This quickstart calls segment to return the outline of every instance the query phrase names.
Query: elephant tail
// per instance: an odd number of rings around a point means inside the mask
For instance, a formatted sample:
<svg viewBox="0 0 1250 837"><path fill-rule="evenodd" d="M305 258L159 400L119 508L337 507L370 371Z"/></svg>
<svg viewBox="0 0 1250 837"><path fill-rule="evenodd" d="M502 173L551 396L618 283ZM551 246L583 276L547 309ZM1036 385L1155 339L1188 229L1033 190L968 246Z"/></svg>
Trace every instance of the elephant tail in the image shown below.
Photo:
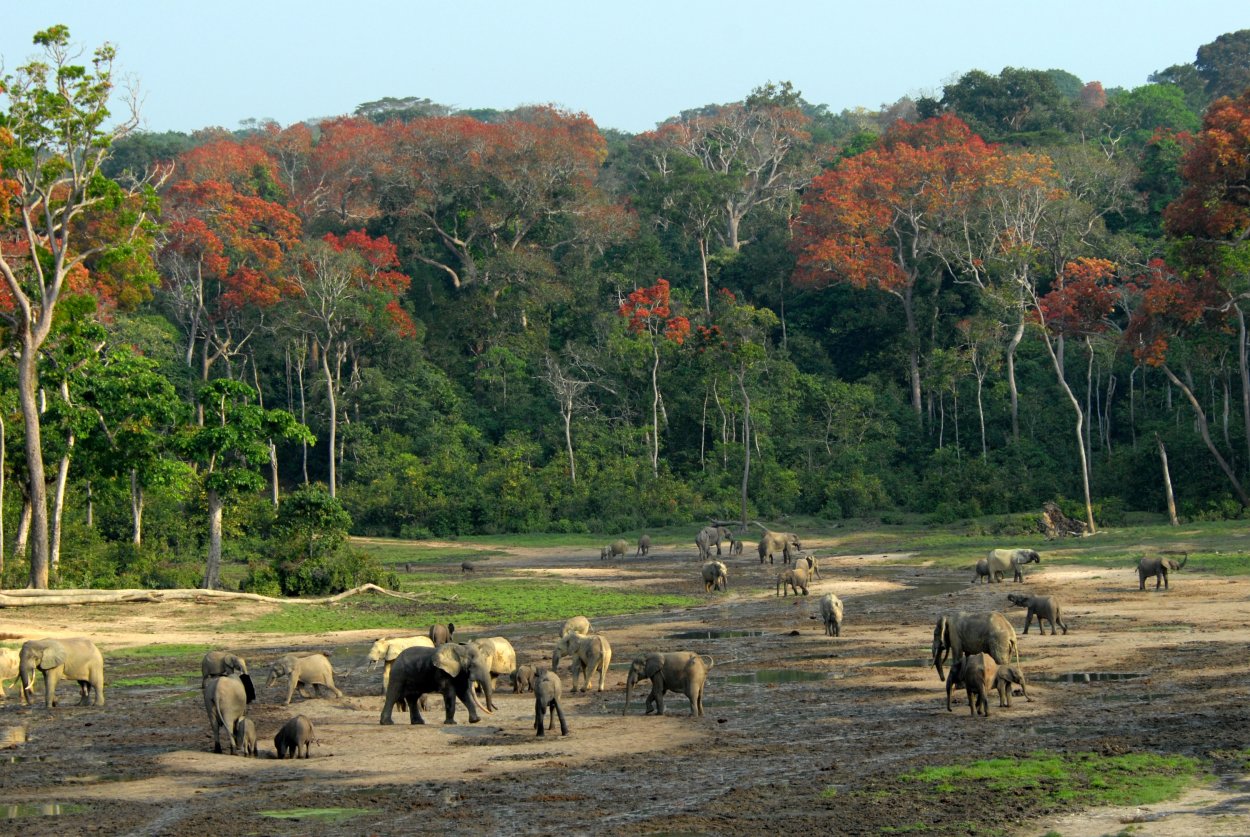
<svg viewBox="0 0 1250 837"><path fill-rule="evenodd" d="M715 664L713 658L709 655L703 654L705 655L699 655L699 657L703 662L705 668L709 670L713 668L714 664Z"/></svg>

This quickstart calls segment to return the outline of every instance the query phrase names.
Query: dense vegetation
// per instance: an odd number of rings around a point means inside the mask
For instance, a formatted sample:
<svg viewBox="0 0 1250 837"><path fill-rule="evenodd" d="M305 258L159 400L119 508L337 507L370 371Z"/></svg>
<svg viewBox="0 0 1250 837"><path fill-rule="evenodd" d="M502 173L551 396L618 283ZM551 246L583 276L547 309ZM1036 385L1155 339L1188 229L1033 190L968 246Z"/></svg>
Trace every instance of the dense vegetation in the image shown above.
<svg viewBox="0 0 1250 837"><path fill-rule="evenodd" d="M970 71L933 98L834 114L784 83L765 83L736 103L691 108L640 136L600 131L590 117L547 107L462 112L416 97L363 103L354 115L305 124L157 134L103 116L113 91L109 48L88 69L71 65L68 32L58 26L36 37L49 58L16 71L0 94L0 438L0 580L5 584L221 584L221 566L244 566L249 589L313 593L383 576L377 561L346 549L346 533L422 538L510 532L620 533L716 518L855 517L922 513L938 521L1035 510L1050 499L1093 526L1119 524L1130 511L1167 512L1163 454L1181 518L1240 518L1250 501L1250 388L1245 321L1250 154L1249 30L1225 35L1136 88L1108 90L1060 70Z"/></svg>

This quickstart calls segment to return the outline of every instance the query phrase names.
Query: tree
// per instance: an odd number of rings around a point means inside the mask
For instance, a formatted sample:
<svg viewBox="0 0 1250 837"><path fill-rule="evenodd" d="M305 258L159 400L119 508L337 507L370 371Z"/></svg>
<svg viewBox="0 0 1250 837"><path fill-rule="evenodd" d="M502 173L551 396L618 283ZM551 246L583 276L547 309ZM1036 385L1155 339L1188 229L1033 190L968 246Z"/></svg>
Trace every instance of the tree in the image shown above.
<svg viewBox="0 0 1250 837"><path fill-rule="evenodd" d="M645 334L653 355L651 374L652 394L652 456L653 474L658 476L659 442L659 415L661 400L658 377L660 362L660 344L662 339L680 346L690 333L690 323L687 317L673 314L671 306L670 286L666 279L661 278L652 286L636 289L620 307L618 313L627 319L629 330L635 334Z"/></svg>
<svg viewBox="0 0 1250 837"><path fill-rule="evenodd" d="M36 34L33 41L44 49L44 59L31 62L0 82L0 92L8 107L0 113L0 270L5 294L0 307L11 338L17 343L18 389L24 426L33 536L29 584L36 588L47 588L50 557L49 524L39 405L38 356L53 327L58 305L72 275L83 270L86 263L120 249L138 248L149 233L148 219L153 209L151 179L142 179L126 189L104 177L101 170L113 141L131 132L139 120L133 99L127 102L129 112L113 122L108 107L114 88L112 67L116 50L108 43L95 50L90 69L76 64L68 28L59 24ZM114 235L106 239L91 239L90 221L107 219Z"/></svg>
<svg viewBox="0 0 1250 837"><path fill-rule="evenodd" d="M1241 96L1250 86L1250 28L1223 34L1214 41L1198 48L1194 67L1204 83L1206 94L1212 98Z"/></svg>
<svg viewBox="0 0 1250 837"><path fill-rule="evenodd" d="M965 73L956 83L943 87L942 106L968 123L974 131L991 139L1000 140L1015 136L1069 130L1073 121L1073 102L1061 92L1055 76L1046 71L1006 67L996 77L978 69Z"/></svg>
<svg viewBox="0 0 1250 837"><path fill-rule="evenodd" d="M206 590L220 587L223 513L227 500L240 493L264 488L264 479L257 471L269 458L268 440L275 438L313 442L312 433L284 410L265 410L253 403L257 392L244 383L228 379L216 379L202 388L198 396L205 414L204 425L187 428L180 444L185 455L196 466L207 498L209 541L203 585Z"/></svg>

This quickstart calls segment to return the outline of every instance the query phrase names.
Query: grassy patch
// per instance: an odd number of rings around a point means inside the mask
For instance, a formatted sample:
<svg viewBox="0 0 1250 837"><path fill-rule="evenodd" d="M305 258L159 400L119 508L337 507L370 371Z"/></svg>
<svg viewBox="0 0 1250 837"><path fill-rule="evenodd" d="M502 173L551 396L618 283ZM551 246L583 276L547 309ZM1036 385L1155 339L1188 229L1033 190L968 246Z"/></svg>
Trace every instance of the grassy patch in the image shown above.
<svg viewBox="0 0 1250 837"><path fill-rule="evenodd" d="M639 612L664 607L688 607L702 603L694 597L621 591L543 579L483 579L466 582L423 584L416 589L424 597L420 602L358 597L333 605L288 605L254 619L231 623L227 630L278 633L302 633L350 630L401 628L446 621L469 625L482 625L562 619L573 613L583 613L592 617Z"/></svg>
<svg viewBox="0 0 1250 837"><path fill-rule="evenodd" d="M111 681L109 685L113 688L144 687L182 687L188 684L192 679L185 676L155 675L145 675L147 676L124 677Z"/></svg>
<svg viewBox="0 0 1250 837"><path fill-rule="evenodd" d="M258 814L266 817L298 821L309 820L321 823L327 823L340 822L370 812L370 809L360 808L341 807L339 808L297 808L259 811Z"/></svg>
<svg viewBox="0 0 1250 837"><path fill-rule="evenodd" d="M205 644L181 643L183 644L156 644L121 648L109 651L108 655L109 659L144 659L170 657L201 657L213 647Z"/></svg>
<svg viewBox="0 0 1250 837"><path fill-rule="evenodd" d="M436 546L414 541L371 538L356 538L352 541L354 546L377 560L381 564L390 566L411 563L457 563L467 560L479 560L506 554L504 551L486 546L469 544L450 546Z"/></svg>
<svg viewBox="0 0 1250 837"><path fill-rule="evenodd" d="M929 767L904 775L903 779L927 785L931 791L941 794L974 793L979 789L1006 794L1030 791L1036 800L1057 804L1100 805L1146 805L1174 798L1193 780L1199 768L1198 761L1183 756L1142 753L1106 756L1090 753L1064 754L1037 752L1024 759L999 758L958 765Z"/></svg>

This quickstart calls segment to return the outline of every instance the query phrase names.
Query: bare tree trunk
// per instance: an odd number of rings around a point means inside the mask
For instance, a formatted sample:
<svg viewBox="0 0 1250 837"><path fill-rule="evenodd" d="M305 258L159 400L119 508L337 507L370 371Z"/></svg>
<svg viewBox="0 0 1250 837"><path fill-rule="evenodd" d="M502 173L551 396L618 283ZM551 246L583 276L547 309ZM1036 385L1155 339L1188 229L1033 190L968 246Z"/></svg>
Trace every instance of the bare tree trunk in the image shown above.
<svg viewBox="0 0 1250 837"><path fill-rule="evenodd" d="M651 373L651 380L653 388L653 428L652 453L653 475L658 476L659 429L658 425L660 397L658 387L658 369L660 362L658 347L655 343L656 336L652 334L652 345L654 358Z"/></svg>
<svg viewBox="0 0 1250 837"><path fill-rule="evenodd" d="M1042 333L1043 341L1046 346L1060 385L1072 406L1076 416L1075 431L1075 440L1080 462L1088 530L1092 534L1097 531L1092 512L1092 500L1090 492L1090 479L1088 463L1086 455L1084 426L1085 418L1080 403L1067 383L1062 361L1063 347L1063 337L1057 338L1059 346L1057 351L1048 334Z"/></svg>
<svg viewBox="0 0 1250 837"><path fill-rule="evenodd" d="M1233 305L1237 315L1239 328L1238 345L1238 355L1242 402L1243 422L1243 431L1245 435L1247 459L1250 459L1250 351L1248 351L1248 338L1245 314L1239 305Z"/></svg>
<svg viewBox="0 0 1250 837"><path fill-rule="evenodd" d="M1172 483L1171 481L1166 450L1160 435L1156 431L1155 436L1161 461L1163 480L1166 500L1171 526L1179 526L1179 521L1177 515Z"/></svg>
<svg viewBox="0 0 1250 837"><path fill-rule="evenodd" d="M701 236L698 240L698 245L701 263L703 290L705 305L705 313L709 318L711 317L710 296L710 282L708 264L708 250L706 237Z"/></svg>
<svg viewBox="0 0 1250 837"><path fill-rule="evenodd" d="M708 396L705 390L705 396L703 401L700 426L700 471L705 470L706 436L707 412Z"/></svg>
<svg viewBox="0 0 1250 837"><path fill-rule="evenodd" d="M566 448L569 460L570 470L570 478L571 484L576 485L576 470L573 445L571 435L571 421L573 410L573 406L571 401L561 402L561 412L563 420Z"/></svg>
<svg viewBox="0 0 1250 837"><path fill-rule="evenodd" d="M53 505L50 534L50 573L54 579L59 572L59 558L62 533L62 523L66 489L70 464L70 458L68 454L61 458L58 467L53 499ZM73 438L71 434L69 441L72 448Z"/></svg>
<svg viewBox="0 0 1250 837"><path fill-rule="evenodd" d="M976 396L982 452L982 460L987 459L988 454L983 403L983 385L984 375L979 373L976 377Z"/></svg>
<svg viewBox="0 0 1250 837"><path fill-rule="evenodd" d="M32 506L28 498L24 498L22 507L19 517L18 526L12 555L16 559L26 558L28 546L28 539L31 526L32 512Z"/></svg>
<svg viewBox="0 0 1250 837"><path fill-rule="evenodd" d="M1250 500L1230 466L1218 450L1211 438L1207 418L1191 387L1182 382L1166 364L1161 367L1167 377L1188 399L1195 414L1197 428L1200 435L1211 454L1232 485L1243 508L1250 507Z"/></svg>
<svg viewBox="0 0 1250 837"><path fill-rule="evenodd" d="M337 401L338 375L341 371L342 357L342 352L338 351L334 371L330 367L330 346L323 346L321 352L322 368L326 380L329 420L328 438L329 492L331 497L336 497L337 479L336 461L338 453L337 448Z"/></svg>
<svg viewBox="0 0 1250 837"><path fill-rule="evenodd" d="M275 441L271 438L267 440L270 470L270 482L271 504L276 510L279 506L280 499L279 492L279 472ZM257 395L258 406L264 409L263 393L259 379L258 367L253 354L252 359L253 378Z"/></svg>
<svg viewBox="0 0 1250 837"><path fill-rule="evenodd" d="M305 381L304 377L305 365L306 346L301 343L300 348L300 353L297 357L296 364L299 398L300 421L307 427L307 414ZM302 462L302 471L305 486L310 483L308 468L308 442L301 440Z"/></svg>
<svg viewBox="0 0 1250 837"><path fill-rule="evenodd" d="M48 586L50 548L47 488L42 449L41 425L38 404L36 360L39 348L28 331L23 336L23 345L18 359L19 399L25 432L25 448L28 477L27 499L30 507L29 531L34 533L30 556L29 587L45 590Z"/></svg>
<svg viewBox="0 0 1250 837"><path fill-rule="evenodd" d="M137 470L132 469L130 476L132 523L132 544L137 549L142 546L142 521L144 505L144 498L142 486L139 481Z"/></svg>
<svg viewBox="0 0 1250 837"><path fill-rule="evenodd" d="M209 519L209 546L203 588L208 589L216 589L220 587L220 576L222 552L222 530L224 502L216 491L209 490L207 496Z"/></svg>
<svg viewBox="0 0 1250 837"><path fill-rule="evenodd" d="M918 328L915 319L912 291L910 285L900 297L903 301L907 331L910 344L909 351L909 372L911 395L913 409L918 419L922 416L922 395L919 352L920 353Z"/></svg>
<svg viewBox="0 0 1250 837"><path fill-rule="evenodd" d="M1022 316L1006 348L1006 362L1010 401L1010 412L1013 443L1019 441L1019 398L1015 365L1015 354L1024 336L1025 324Z"/></svg>
<svg viewBox="0 0 1250 837"><path fill-rule="evenodd" d="M748 488L751 458L750 433L750 400L745 385L745 370L739 370L738 381L744 407L744 459L743 476L741 486L741 520L744 527L748 519Z"/></svg>

